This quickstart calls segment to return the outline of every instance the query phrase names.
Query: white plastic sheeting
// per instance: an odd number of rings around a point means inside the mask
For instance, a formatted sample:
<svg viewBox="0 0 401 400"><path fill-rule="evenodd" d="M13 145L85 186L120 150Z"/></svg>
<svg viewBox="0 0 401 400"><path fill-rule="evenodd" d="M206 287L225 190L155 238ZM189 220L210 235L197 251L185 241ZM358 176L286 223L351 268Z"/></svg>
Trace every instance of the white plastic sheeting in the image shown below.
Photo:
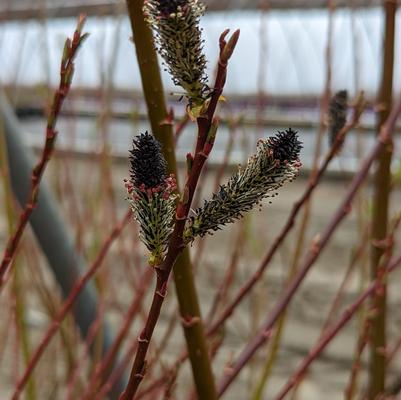
<svg viewBox="0 0 401 400"><path fill-rule="evenodd" d="M252 12L209 13L202 20L206 51L211 76L214 68L218 51L218 37L225 28L241 28L241 36L238 46L230 63L228 79L225 92L244 95L253 95L263 90L272 95L319 95L324 88L326 65L325 51L328 38L328 10L288 11ZM0 84L33 85L57 82L60 56L65 37L73 32L75 20L71 18L44 21L4 22L0 24ZM365 90L369 94L376 93L380 75L381 65L383 14L380 8L353 11L342 8L334 13L332 44L332 86L334 90L345 88L354 93L357 88ZM91 34L78 58L74 86L97 87L107 81L119 89L140 89L141 85L127 18L111 17L92 17L87 20L86 30ZM401 89L400 28L396 33L395 90ZM167 90L176 91L168 75L163 75ZM398 14L398 27L401 21Z"/></svg>

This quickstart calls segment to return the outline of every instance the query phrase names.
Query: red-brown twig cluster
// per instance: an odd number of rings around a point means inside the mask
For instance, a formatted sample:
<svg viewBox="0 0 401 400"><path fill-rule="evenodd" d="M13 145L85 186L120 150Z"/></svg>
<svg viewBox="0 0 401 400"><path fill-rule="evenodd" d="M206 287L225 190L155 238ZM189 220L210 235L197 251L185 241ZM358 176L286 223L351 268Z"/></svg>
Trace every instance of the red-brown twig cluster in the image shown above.
<svg viewBox="0 0 401 400"><path fill-rule="evenodd" d="M308 201L317 185L327 169L328 166L337 153L338 149L341 147L346 134L355 127L362 112L362 104L359 104L355 109L352 121L343 128L339 134L335 142L326 156L321 166L316 173L310 180L308 185L304 193L301 197L294 205L285 225L279 234L275 239L272 245L262 260L257 270L239 290L237 294L234 298L224 309L220 316L208 329L208 335L212 335L219 329L226 319L231 316L238 305L246 296L260 279L260 278L269 264L277 250L283 242L294 225L297 216L304 204Z"/></svg>
<svg viewBox="0 0 401 400"><path fill-rule="evenodd" d="M22 376L17 383L12 399L17 400L19 397L21 392L27 383L30 376L40 359L51 340L57 332L61 323L65 318L73 307L74 303L81 291L94 275L100 267L111 245L120 234L131 218L131 210L128 210L124 217L113 229L104 242L100 250L96 259L88 270L76 283L73 287L62 308L53 319L52 323L44 335L40 343L31 357L25 370Z"/></svg>
<svg viewBox="0 0 401 400"><path fill-rule="evenodd" d="M222 379L219 385L219 394L224 393L227 388L259 348L269 340L274 325L281 314L288 306L298 288L319 256L340 223L350 211L353 200L358 190L366 178L370 168L384 147L391 143L394 127L397 119L401 112L401 100L393 109L389 117L383 126L375 145L366 159L360 170L351 183L347 193L329 224L321 235L319 240L314 244L300 268L298 273L290 283L282 295L275 308L270 312L268 317L255 337L246 347L240 355L238 359L229 371Z"/></svg>
<svg viewBox="0 0 401 400"><path fill-rule="evenodd" d="M284 387L275 398L275 400L282 400L286 395L299 380L311 364L321 353L325 348L352 317L362 304L379 289L382 284L381 280L377 279L370 284L368 288L363 291L363 292L352 305L346 308L339 320L334 324L332 326L311 350L308 355L294 373L288 380ZM400 266L401 262L401 255L391 260L385 271L386 275L390 273Z"/></svg>
<svg viewBox="0 0 401 400"><path fill-rule="evenodd" d="M0 266L0 287L4 284L4 277L15 254L25 228L33 211L37 205L40 182L48 162L54 149L55 143L57 137L56 124L62 105L70 89L74 72L74 60L81 45L88 35L88 33L82 33L85 18L82 14L78 19L78 23L72 39L67 38L64 48L61 62L59 87L55 92L49 115L47 121L45 143L40 160L33 170L31 177L31 186L25 206L20 215L18 224L13 235L8 240Z"/></svg>

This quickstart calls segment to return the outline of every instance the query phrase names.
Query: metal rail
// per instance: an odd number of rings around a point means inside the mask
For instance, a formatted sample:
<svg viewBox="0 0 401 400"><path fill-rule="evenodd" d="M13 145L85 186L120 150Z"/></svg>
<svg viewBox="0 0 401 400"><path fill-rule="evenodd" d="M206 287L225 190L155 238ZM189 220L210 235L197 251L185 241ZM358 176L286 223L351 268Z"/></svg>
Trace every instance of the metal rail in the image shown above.
<svg viewBox="0 0 401 400"><path fill-rule="evenodd" d="M2 0L0 3L0 22L16 20L21 20L55 18L75 17L81 13L99 16L126 14L126 10L125 1L119 0L70 0L66 2L63 0L53 0L44 6L44 2L40 1L16 0ZM281 9L306 9L327 8L327 0L270 0L266 1L256 0L204 0L210 12L233 10ZM366 8L380 5L382 1L376 0L336 0L336 8L343 7Z"/></svg>

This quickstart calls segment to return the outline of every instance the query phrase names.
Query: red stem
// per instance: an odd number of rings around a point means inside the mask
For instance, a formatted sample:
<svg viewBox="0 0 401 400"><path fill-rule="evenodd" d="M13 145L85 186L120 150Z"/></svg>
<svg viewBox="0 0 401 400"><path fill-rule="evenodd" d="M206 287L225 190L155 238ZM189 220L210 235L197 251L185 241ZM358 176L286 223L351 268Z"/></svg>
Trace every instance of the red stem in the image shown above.
<svg viewBox="0 0 401 400"><path fill-rule="evenodd" d="M118 367L111 375L103 386L99 389L97 394L94 400L104 400L114 385L117 381L123 374L129 364L131 359L131 355L136 349L138 345L137 340L133 340L130 345L122 361Z"/></svg>
<svg viewBox="0 0 401 400"><path fill-rule="evenodd" d="M227 43L225 39L229 32L227 28L221 35L219 39L220 54L215 82L210 101L206 114L197 119L198 127L198 136L196 148L196 153L201 152L204 145L205 145L207 134L211 126L212 120L226 80L227 68L227 63L232 54L238 40L240 32L239 29L235 31Z"/></svg>
<svg viewBox="0 0 401 400"><path fill-rule="evenodd" d="M92 399L98 384L102 384L109 371L111 366L115 359L123 341L127 334L132 324L134 318L138 313L138 309L140 308L145 292L148 288L150 283L150 278L153 276L151 268L146 268L140 279L140 284L136 292L136 294L128 310L124 316L124 322L120 329L118 334L112 345L101 362L96 368L94 376L90 381L88 387L85 392L81 397L83 399Z"/></svg>

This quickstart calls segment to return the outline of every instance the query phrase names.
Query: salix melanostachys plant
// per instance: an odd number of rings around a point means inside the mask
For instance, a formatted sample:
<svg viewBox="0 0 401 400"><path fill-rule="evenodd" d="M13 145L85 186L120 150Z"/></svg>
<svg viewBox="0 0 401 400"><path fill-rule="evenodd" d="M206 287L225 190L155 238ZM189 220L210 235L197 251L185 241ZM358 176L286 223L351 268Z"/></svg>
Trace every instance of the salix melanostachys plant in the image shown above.
<svg viewBox="0 0 401 400"><path fill-rule="evenodd" d="M203 167L213 146L217 124L217 120L214 116L217 104L226 81L227 65L237 43L240 32L236 31L226 40L229 31L225 30L221 35L219 41L219 59L216 76L213 88L209 91L205 83L206 77L203 68L199 74L191 78L178 79L187 73L196 70L204 58L199 59L187 57L187 52L192 52L197 49L197 54L201 55L202 45L200 37L199 19L203 11L199 14L200 3L190 0L184 2L178 0L165 2L146 2L144 9L150 28L157 33L158 29L163 29L167 11L175 10L184 12L188 24L187 28L182 30L179 37L175 31L171 40L178 41L184 46L183 53L175 53L171 50L177 59L165 60L170 63L173 79L181 82L188 100L188 114L193 118L197 118L198 131L196 148L194 154L189 155L188 159L193 161L192 166L188 171L187 179L176 209L174 226L170 236L165 256L162 262L154 264L157 280L149 313L145 325L138 338L138 345L128 384L120 399L127 400L133 399L140 383L145 375L147 363L146 357L149 346L167 290L168 279L173 267L176 263L178 257L184 250L183 232L199 177ZM200 314L193 306L196 302L193 291L191 297L191 312L180 302L180 311L186 310L181 317L185 320L185 330L186 336L194 346L188 346L197 393L200 398L218 399L205 341L199 334L202 330ZM134 16L139 14L134 2L128 4L132 25L137 26L142 22ZM159 13L160 18L151 19L146 7L151 4L155 7L152 12ZM169 122L167 118L154 123L159 124ZM196 333L199 340L193 341L192 333ZM142 34L146 31L142 28L137 33ZM187 280L189 287L193 288L193 284ZM206 349L199 355L199 348ZM197 321L193 327L189 329L193 321ZM176 18L182 18L180 13ZM155 93L155 87L150 90ZM188 299L187 292L184 297ZM164 47L170 45L166 43ZM188 62L193 63L188 66Z"/></svg>
<svg viewBox="0 0 401 400"><path fill-rule="evenodd" d="M138 181L134 175L128 185L132 207L140 224L141 238L152 254L149 259L157 274L157 282L150 311L144 328L138 337L138 348L127 387L120 399L127 400L133 398L146 372L146 356L152 334L158 318L163 300L166 294L168 278L176 259L183 249L200 231L194 232L193 219L188 217L194 193L201 170L213 147L217 128L217 120L213 119L214 112L225 82L227 63L239 37L239 31L235 32L229 40L225 41L228 29L220 36L220 56L214 89L209 91L205 83L204 64L197 62L194 56L189 58L193 66L164 57L173 76L173 80L184 88L189 102L188 110L191 115L198 117L198 138L195 153L187 155L188 167L188 175L182 196L176 210L174 227L170 232L169 212L157 219L143 210L150 206L148 196L143 200L143 194L153 195L153 191L145 187L143 179ZM258 146L259 152L252 158L241 179L245 186L237 185L242 200L239 204L240 210L237 217L260 201L268 190L261 188L268 181L270 190L277 189L286 181L295 177L300 164L298 158L301 146L294 131L290 130L266 141L261 141ZM191 6L198 6L199 2L165 2L148 0L145 4L145 12L160 41L160 29L165 29L166 18L181 18L184 14L188 17L191 11ZM198 27L198 16L195 20L188 18L191 23L182 33L188 35L187 48L188 53L195 48L201 55L201 46L188 48L194 32L192 28L196 27L200 37L200 31ZM202 64L202 73L198 73L193 79L180 78L195 69L198 64ZM152 20L148 15L157 11L159 17ZM158 239L156 245L154 232L164 232ZM175 57L186 57L187 53L181 54L175 52ZM226 223L230 221L215 220L210 223ZM185 11L183 15L175 15L174 11ZM211 389L209 398L217 398ZM270 177L263 181L263 175ZM166 198L173 194L169 191ZM156 189L154 193L163 193ZM150 168L145 168L147 175ZM157 187L158 182L151 183ZM205 213L203 221L208 218Z"/></svg>
<svg viewBox="0 0 401 400"><path fill-rule="evenodd" d="M143 179L138 181L134 175L128 185L130 200L140 226L141 238L151 253L150 262L154 265L157 276L157 281L151 306L145 326L138 337L138 347L127 388L120 398L126 400L133 398L146 372L146 355L167 289L168 277L177 258L184 248L195 236L204 234L208 229L201 233L202 223L209 222L215 227L230 222L250 209L266 196L266 191L277 189L286 181L294 178L300 165L298 158L301 146L295 131L291 130L259 143L257 154L251 158L243 174L237 173L236 190L228 194L238 195L238 207L230 221L222 218L225 204L219 209L220 204L213 208L214 215L203 214L202 222L198 217L196 228L189 214L192 200L202 168L213 148L218 122L213 116L225 83L227 62L231 56L239 36L239 30L226 42L227 30L220 37L220 54L215 84L211 89L206 83L207 78L205 70L206 64L202 49L201 31L199 27L199 19L205 8L200 2L192 0L163 1L144 0L144 13L150 26L156 34L158 50L172 76L174 83L182 87L188 100L188 111L191 117L196 117L198 126L198 138L194 154L187 154L188 170L187 180L175 213L175 222L171 231L168 212L157 218L144 208L151 207L149 200L154 193L159 194L163 192L144 186ZM196 319L189 315L183 315L185 324L195 323ZM211 390L207 398L211 400L217 398L215 391ZM172 195L170 191L166 196L166 201ZM214 197L223 197L222 191ZM156 232L164 232L161 236L153 234ZM157 187L158 181L151 184ZM147 175L150 168L145 168ZM214 381L208 380L209 385Z"/></svg>

